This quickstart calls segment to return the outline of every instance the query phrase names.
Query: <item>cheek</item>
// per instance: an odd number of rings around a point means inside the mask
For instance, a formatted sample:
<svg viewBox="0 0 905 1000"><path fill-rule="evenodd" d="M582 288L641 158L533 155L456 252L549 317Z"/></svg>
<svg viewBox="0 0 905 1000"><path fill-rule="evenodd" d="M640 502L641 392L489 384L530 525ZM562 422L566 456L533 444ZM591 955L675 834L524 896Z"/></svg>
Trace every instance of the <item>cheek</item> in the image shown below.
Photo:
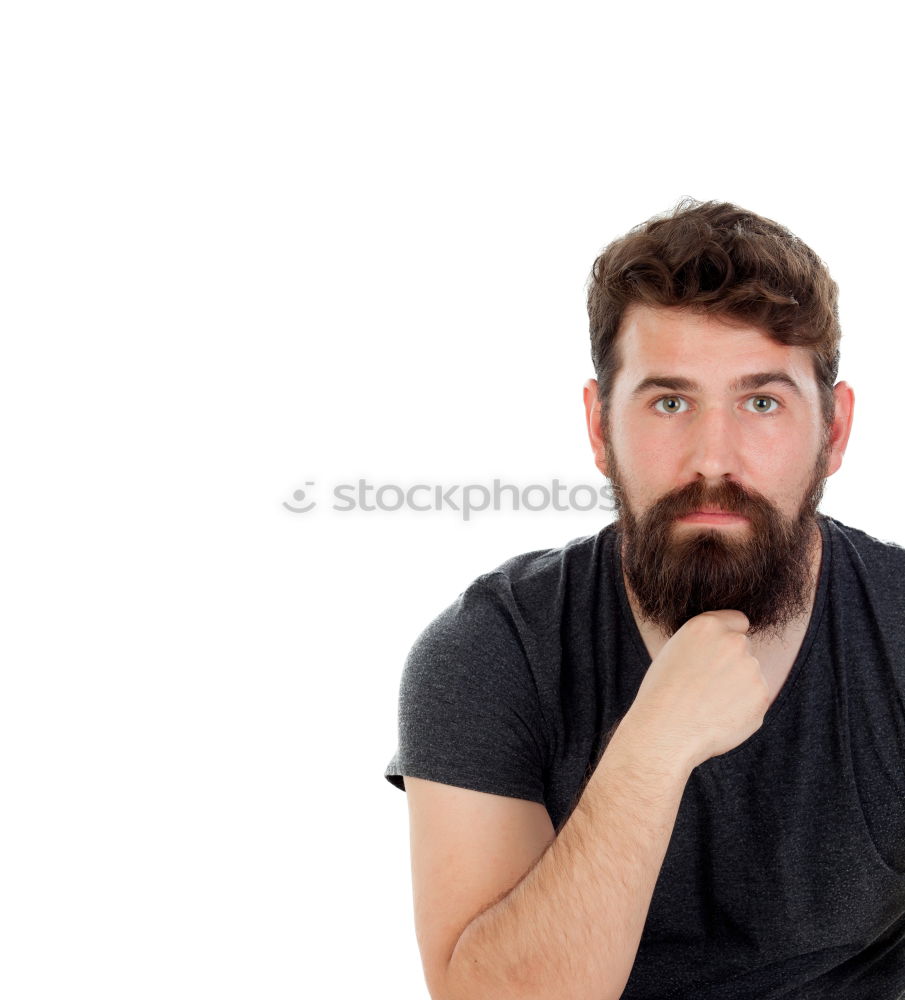
<svg viewBox="0 0 905 1000"><path fill-rule="evenodd" d="M778 447L772 454L765 455L762 462L754 471L754 485L786 513L791 514L797 511L806 490L810 488L816 469L818 454L816 450L812 452L802 451L794 454L782 453Z"/></svg>
<svg viewBox="0 0 905 1000"><path fill-rule="evenodd" d="M682 449L676 436L665 433L665 428L660 428L660 433L653 433L630 427L624 429L622 433L615 436L614 445L620 466L647 479L656 478L659 474L665 478L666 470L678 465Z"/></svg>
<svg viewBox="0 0 905 1000"><path fill-rule="evenodd" d="M681 467L677 461L675 449L660 449L649 447L634 447L627 440L618 452L618 472L630 503L638 510L645 510L667 494L684 484Z"/></svg>

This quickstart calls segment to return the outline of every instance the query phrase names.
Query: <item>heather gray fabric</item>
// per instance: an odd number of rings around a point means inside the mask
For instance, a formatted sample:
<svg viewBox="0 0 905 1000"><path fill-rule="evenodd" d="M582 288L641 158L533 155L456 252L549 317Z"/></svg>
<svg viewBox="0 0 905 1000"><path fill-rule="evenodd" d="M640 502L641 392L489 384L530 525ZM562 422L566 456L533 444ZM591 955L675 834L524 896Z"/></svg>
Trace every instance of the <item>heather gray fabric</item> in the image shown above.
<svg viewBox="0 0 905 1000"><path fill-rule="evenodd" d="M824 551L812 618L793 668L759 730L739 746L696 767L687 784L624 1000L775 1000L892 1000L905 997L905 551L820 514ZM519 555L474 581L417 639L406 662L401 685L398 750L384 775L401 789L402 774L544 803L558 832L564 824L612 729L631 705L650 660L626 600L614 527L558 548Z"/></svg>

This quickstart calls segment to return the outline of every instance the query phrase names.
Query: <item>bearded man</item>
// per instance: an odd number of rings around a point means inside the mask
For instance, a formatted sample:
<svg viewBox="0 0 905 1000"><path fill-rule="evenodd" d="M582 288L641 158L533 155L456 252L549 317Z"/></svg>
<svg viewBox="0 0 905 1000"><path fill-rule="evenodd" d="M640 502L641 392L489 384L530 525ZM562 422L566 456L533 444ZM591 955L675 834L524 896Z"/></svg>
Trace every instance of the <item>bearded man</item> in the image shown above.
<svg viewBox="0 0 905 1000"><path fill-rule="evenodd" d="M651 1000L667 997L892 1000L905 992L905 551L818 512L824 481L841 466L852 423L854 393L838 376L837 287L815 253L777 223L725 203L686 202L612 242L594 263L588 299L595 378L584 385L588 433L597 466L611 482L618 518L599 533L555 549L519 555L475 580L418 638L406 662L401 686L398 751L384 774L408 793L416 928L428 987L433 1000Z"/></svg>

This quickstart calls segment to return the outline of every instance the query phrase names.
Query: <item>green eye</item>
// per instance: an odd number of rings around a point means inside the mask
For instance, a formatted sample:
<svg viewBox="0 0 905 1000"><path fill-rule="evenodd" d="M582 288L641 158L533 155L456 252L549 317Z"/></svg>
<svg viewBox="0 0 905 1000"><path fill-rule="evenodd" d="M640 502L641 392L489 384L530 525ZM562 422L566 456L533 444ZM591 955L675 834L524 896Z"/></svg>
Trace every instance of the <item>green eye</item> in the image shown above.
<svg viewBox="0 0 905 1000"><path fill-rule="evenodd" d="M766 396L756 396L747 401L753 404L753 411L759 413L773 413L779 404L774 398Z"/></svg>
<svg viewBox="0 0 905 1000"><path fill-rule="evenodd" d="M685 402L681 397L672 396L663 397L655 401L654 406L659 409L664 413L672 414L682 412L680 408Z"/></svg>

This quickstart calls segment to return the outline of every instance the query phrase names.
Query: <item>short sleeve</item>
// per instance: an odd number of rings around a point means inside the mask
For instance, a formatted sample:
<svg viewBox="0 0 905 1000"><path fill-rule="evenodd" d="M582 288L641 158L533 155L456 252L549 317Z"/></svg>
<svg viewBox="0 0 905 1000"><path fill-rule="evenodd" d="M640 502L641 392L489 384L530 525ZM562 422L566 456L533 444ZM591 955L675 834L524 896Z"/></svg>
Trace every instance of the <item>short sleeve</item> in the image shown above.
<svg viewBox="0 0 905 1000"><path fill-rule="evenodd" d="M403 774L493 794L544 802L545 740L541 708L529 661L524 629L506 585L494 586L491 576L477 579L420 634L407 657L400 686L397 751L386 770L385 778L404 791Z"/></svg>

